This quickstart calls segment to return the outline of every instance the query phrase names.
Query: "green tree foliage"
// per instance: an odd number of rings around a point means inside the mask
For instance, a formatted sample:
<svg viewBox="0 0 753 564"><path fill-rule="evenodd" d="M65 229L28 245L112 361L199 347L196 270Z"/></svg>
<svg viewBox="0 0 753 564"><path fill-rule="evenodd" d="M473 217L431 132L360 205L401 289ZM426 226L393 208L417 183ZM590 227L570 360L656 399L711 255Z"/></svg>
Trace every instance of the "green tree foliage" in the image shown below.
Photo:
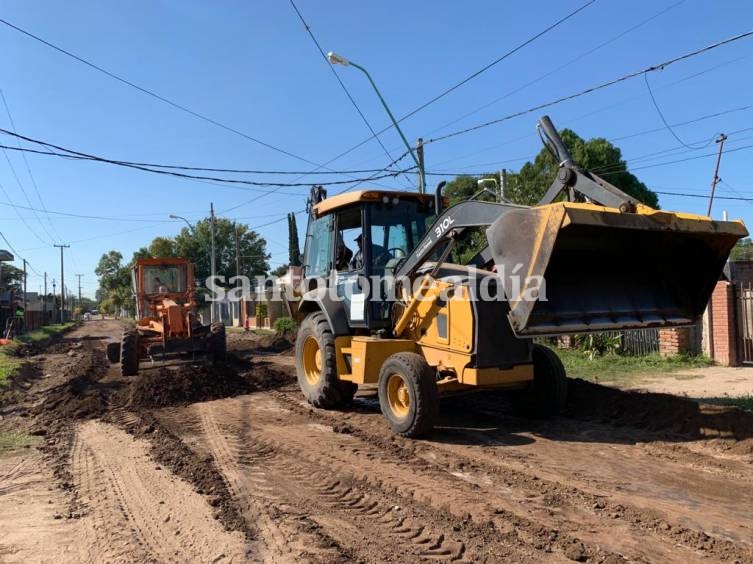
<svg viewBox="0 0 753 564"><path fill-rule="evenodd" d="M730 256L730 260L735 261L740 261L753 260L753 241L749 238L743 238L738 241L731 251Z"/></svg>
<svg viewBox="0 0 753 564"><path fill-rule="evenodd" d="M570 129L564 129L559 134L570 151L574 162L577 166L603 176L608 182L647 205L658 209L658 195L650 190L631 173L627 171L627 166L621 155L621 151L604 138L596 138L585 141ZM525 163L518 173L508 171L504 192L505 199L513 203L528 205L536 205L548 190L557 174L558 164L548 149L542 148L533 161ZM467 199L478 193L480 189L478 181L484 178L494 178L500 186L501 179L496 173L482 175L478 177L467 175L458 176L445 186L444 193L451 205ZM486 246L485 229L477 228L468 230L463 240L457 243L454 253L454 260L462 264L466 263ZM480 201L493 199L490 195L483 193L476 196ZM491 182L485 186L491 188Z"/></svg>
<svg viewBox="0 0 753 564"><path fill-rule="evenodd" d="M296 219L294 213L289 213L287 217L289 232L289 264L292 266L301 266L301 258L299 238Z"/></svg>
<svg viewBox="0 0 753 564"><path fill-rule="evenodd" d="M100 298L100 308L107 313L119 314L122 309L133 313L134 305L130 276L130 264L123 264L123 256L119 251L113 250L107 253L103 254L95 270L95 274L99 277L100 288L97 293L97 297Z"/></svg>
<svg viewBox="0 0 753 564"><path fill-rule="evenodd" d="M176 242L172 238L159 236L153 239L148 249L149 256L152 258L163 258L176 256Z"/></svg>
<svg viewBox="0 0 753 564"><path fill-rule="evenodd" d="M0 267L0 291L5 292L9 291L20 292L23 286L23 270L7 263L3 263Z"/></svg>
<svg viewBox="0 0 753 564"><path fill-rule="evenodd" d="M236 224L225 218L215 218L216 273L227 280L236 275L235 230L237 230L242 275L253 277L264 275L269 271L269 255L266 250L266 241L245 224ZM210 276L211 224L209 217L195 223L193 232L184 227L174 240L175 256L187 257L194 263L197 285L203 285L204 280Z"/></svg>
<svg viewBox="0 0 753 564"><path fill-rule="evenodd" d="M591 171L598 175L603 175L604 179L641 202L651 207L658 208L658 195L650 190L631 173L627 171L627 164L622 158L621 151L604 138L594 138L586 141L571 130L565 129L560 132L561 138L570 151L574 162L577 166ZM509 176L505 193L507 198L516 203L531 205L536 204L550 187L557 173L558 165L554 156L544 147L532 162L524 164L519 173Z"/></svg>
<svg viewBox="0 0 753 564"><path fill-rule="evenodd" d="M272 269L271 276L281 277L285 275L288 271L289 267L289 265L285 264L279 266L273 270Z"/></svg>

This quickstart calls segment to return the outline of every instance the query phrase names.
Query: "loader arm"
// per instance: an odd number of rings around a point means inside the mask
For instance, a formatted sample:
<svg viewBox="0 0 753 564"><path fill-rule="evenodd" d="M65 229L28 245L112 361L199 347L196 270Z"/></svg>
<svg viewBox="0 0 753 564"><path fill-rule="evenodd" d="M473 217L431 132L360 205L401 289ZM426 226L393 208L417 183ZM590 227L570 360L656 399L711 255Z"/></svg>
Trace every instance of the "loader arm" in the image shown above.
<svg viewBox="0 0 753 564"><path fill-rule="evenodd" d="M473 201L458 204L440 214L418 246L397 268L394 275L413 278L420 267L442 243L460 235L465 228L486 226L487 246L471 262L477 266L495 265L509 305L508 320L517 336L556 335L605 330L689 325L696 322L704 310L731 250L737 241L748 234L742 221L717 221L705 216L656 210L639 202L594 174L577 168L549 119L545 116L538 125L544 141L561 164L557 177L539 204L533 207ZM568 194L567 201L554 202L565 189ZM587 201L575 202L577 192Z"/></svg>

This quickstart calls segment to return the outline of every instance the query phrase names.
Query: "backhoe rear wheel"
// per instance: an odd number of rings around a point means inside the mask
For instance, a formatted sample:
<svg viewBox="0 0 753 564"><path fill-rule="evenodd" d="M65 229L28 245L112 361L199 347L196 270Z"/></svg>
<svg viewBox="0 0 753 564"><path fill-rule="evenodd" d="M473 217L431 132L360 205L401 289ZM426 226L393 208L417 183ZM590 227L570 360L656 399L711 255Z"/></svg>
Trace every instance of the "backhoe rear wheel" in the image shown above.
<svg viewBox="0 0 753 564"><path fill-rule="evenodd" d="M296 369L299 385L306 399L314 406L327 409L338 408L350 403L357 389L357 385L350 382L339 380L337 375L334 338L328 322L323 313L315 312L308 315L301 324L296 339Z"/></svg>
<svg viewBox="0 0 753 564"><path fill-rule="evenodd" d="M394 432L405 437L419 437L427 434L432 430L439 413L439 395L434 372L421 355L408 352L392 354L384 363L380 371L378 386L378 394L381 410Z"/></svg>
<svg viewBox="0 0 753 564"><path fill-rule="evenodd" d="M211 323L207 344L208 352L213 363L214 362L224 362L226 359L227 344L226 343L226 330L224 324L220 322Z"/></svg>
<svg viewBox="0 0 753 564"><path fill-rule="evenodd" d="M139 360L138 331L134 329L127 329L123 331L120 349L121 375L126 376L135 376L138 372Z"/></svg>
<svg viewBox="0 0 753 564"><path fill-rule="evenodd" d="M534 379L528 385L526 389L514 392L511 399L516 412L523 416L538 417L544 417L556 415L564 409L567 399L568 384L565 369L561 361L555 352L549 348L534 343L532 356L534 372Z"/></svg>

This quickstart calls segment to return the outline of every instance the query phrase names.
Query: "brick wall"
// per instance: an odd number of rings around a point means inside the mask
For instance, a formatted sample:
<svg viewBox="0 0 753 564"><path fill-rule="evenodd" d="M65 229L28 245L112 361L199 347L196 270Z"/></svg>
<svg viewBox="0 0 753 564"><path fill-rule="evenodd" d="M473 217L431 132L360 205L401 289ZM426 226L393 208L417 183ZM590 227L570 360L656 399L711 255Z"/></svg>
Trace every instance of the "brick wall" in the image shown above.
<svg viewBox="0 0 753 564"><path fill-rule="evenodd" d="M689 327L682 327L678 328L659 329L659 349L660 355L666 357L681 354L694 354L698 352L696 333L696 329Z"/></svg>
<svg viewBox="0 0 753 564"><path fill-rule="evenodd" d="M718 363L725 366L736 366L740 364L737 352L737 340L734 285L727 281L719 281L713 293L710 303L710 310L712 349L712 358Z"/></svg>

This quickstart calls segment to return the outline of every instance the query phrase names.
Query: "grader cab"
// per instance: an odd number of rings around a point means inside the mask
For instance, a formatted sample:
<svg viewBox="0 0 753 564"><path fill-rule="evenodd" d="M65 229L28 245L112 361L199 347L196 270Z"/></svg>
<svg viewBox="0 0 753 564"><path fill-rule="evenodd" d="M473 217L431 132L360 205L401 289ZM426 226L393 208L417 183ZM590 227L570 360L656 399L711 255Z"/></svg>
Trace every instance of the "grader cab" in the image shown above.
<svg viewBox="0 0 753 564"><path fill-rule="evenodd" d="M214 361L224 361L226 354L226 341L225 328L222 323L202 324L197 315L193 267L190 261L184 258L137 259L132 272L132 282L136 308L136 325L124 330L120 343L113 343L108 349L108 357L113 362L120 362L122 375L128 376L137 374L140 362L145 359L165 359L169 356L181 354L206 354Z"/></svg>
<svg viewBox="0 0 753 564"><path fill-rule="evenodd" d="M715 221L708 217L651 209L596 175L576 167L551 122L545 116L539 125L543 137L561 165L549 191L536 207L469 199L445 210L440 185L434 197L423 194L367 190L328 197L322 188L312 188L302 279L298 292L297 313L300 324L296 345L296 363L299 386L310 403L321 408L337 408L351 401L359 385L376 385L382 412L395 433L413 437L429 432L437 419L440 393L505 388L519 410L539 415L556 413L566 402L567 381L563 365L553 350L535 343L530 338L607 330L680 326L695 323L703 312L733 245L748 233L741 221ZM456 245L475 230L486 229L486 245L469 264L452 264L449 257Z"/></svg>

